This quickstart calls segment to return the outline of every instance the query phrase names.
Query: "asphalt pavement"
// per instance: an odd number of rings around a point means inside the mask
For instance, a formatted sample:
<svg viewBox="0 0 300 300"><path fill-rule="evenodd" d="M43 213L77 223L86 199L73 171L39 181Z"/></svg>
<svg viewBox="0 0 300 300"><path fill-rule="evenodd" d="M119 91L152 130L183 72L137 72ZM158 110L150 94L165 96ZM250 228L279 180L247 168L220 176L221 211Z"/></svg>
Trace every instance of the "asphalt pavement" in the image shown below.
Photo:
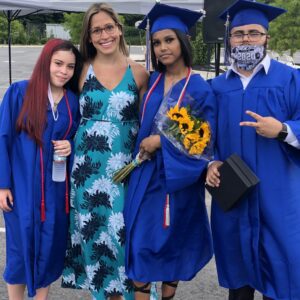
<svg viewBox="0 0 300 300"><path fill-rule="evenodd" d="M214 260L211 260L209 264L202 270L198 274L191 282L180 282L179 286L176 293L175 300L227 300L227 291L219 286L217 281L217 277ZM37 46L12 46L12 81L16 81L30 78L30 76L34 65L42 48ZM81 291L66 289L62 289L60 286L60 279L51 286L49 300L83 300L90 299L89 292ZM9 84L8 57L8 47L0 45L0 102ZM5 283L3 282L2 275L5 263L5 236L3 219L1 214L0 219L0 300L8 300ZM142 48L132 46L130 50L132 58L136 59L138 61L142 61L144 56ZM210 207L210 197L206 197L208 210ZM255 299L262 299L258 294Z"/></svg>

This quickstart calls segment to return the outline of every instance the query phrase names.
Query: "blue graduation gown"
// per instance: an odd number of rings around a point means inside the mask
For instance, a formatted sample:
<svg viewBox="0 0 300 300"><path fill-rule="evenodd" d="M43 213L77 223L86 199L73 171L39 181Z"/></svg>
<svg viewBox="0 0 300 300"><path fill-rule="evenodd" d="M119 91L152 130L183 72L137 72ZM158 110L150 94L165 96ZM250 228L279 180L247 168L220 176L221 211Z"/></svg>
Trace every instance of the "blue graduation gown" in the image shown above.
<svg viewBox="0 0 300 300"><path fill-rule="evenodd" d="M44 190L45 194L46 220L41 223L41 171L40 150L36 143L24 132L16 133L16 121L20 111L27 85L27 80L11 84L5 95L0 108L0 163L1 167L0 178L0 188L7 188L11 190L14 200L14 206L12 211L4 214L6 230L6 245L7 255L6 266L3 277L6 282L12 284L26 284L30 298L35 295L36 289L47 286L57 279L62 274L66 246L68 222L65 206L66 182L52 182L52 169L53 147L51 140L61 140L69 127L69 115L65 98L58 105L59 116L58 121L54 121L50 106L47 112L47 125L43 135ZM68 100L73 120L71 129L66 139L71 139L77 128L79 113L78 97L70 91L67 91Z"/></svg>
<svg viewBox="0 0 300 300"><path fill-rule="evenodd" d="M212 228L219 281L221 286L229 288L238 288L246 285L250 285L272 299L291 300L300 300L300 186L299 182L300 174L300 150L280 141L263 137L257 134L253 128L239 126L239 121L254 120L244 112L248 109L264 116L271 116L289 125L300 142L300 78L296 70L272 60L268 75L263 69L254 76L245 91L238 76L232 72L226 80L225 74L212 80L212 87L217 97L218 117L216 146L217 150L217 159L224 161L231 153L236 153L241 156L260 179L260 183L248 197L244 199L233 209L226 213L222 212L216 204L212 204Z"/></svg>
<svg viewBox="0 0 300 300"><path fill-rule="evenodd" d="M165 137L161 135L161 149L157 150L151 161L147 161L133 171L130 179L128 191L125 203L124 214L126 233L126 259L125 263L127 276L134 280L143 282L156 281L190 280L212 258L212 245L211 236L205 204L203 172L206 168L206 161L192 158L185 155L175 148ZM193 103L194 107L200 109L213 128L215 99L209 86L199 75L193 74L187 87L187 93L195 99ZM151 134L155 115L162 101L164 88L164 75L150 97L138 136L135 153L137 153L142 140ZM170 195L170 226L164 229L164 206L167 193ZM185 81L183 80L173 88L171 98L178 99L180 92ZM155 72L150 79L150 87L159 74Z"/></svg>

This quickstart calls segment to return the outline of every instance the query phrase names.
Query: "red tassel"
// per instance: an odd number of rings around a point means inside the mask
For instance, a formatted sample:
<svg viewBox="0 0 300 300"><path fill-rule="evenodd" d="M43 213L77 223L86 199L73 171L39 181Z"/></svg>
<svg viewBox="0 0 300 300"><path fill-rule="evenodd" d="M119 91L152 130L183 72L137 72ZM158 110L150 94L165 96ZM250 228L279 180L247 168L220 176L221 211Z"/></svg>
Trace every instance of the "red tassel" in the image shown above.
<svg viewBox="0 0 300 300"><path fill-rule="evenodd" d="M69 214L70 210L69 201L69 196L66 192L65 204L65 208L66 214Z"/></svg>
<svg viewBox="0 0 300 300"><path fill-rule="evenodd" d="M42 198L41 207L41 221L44 222L45 220L45 203L43 199Z"/></svg>
<svg viewBox="0 0 300 300"><path fill-rule="evenodd" d="M170 216L169 199L169 194L167 194L166 197L164 209L164 222L163 226L165 229L169 227L170 225Z"/></svg>
<svg viewBox="0 0 300 300"><path fill-rule="evenodd" d="M40 162L41 180L41 195L42 193L41 202L41 221L44 222L45 220L45 204L44 187L44 171L43 156L42 147L40 147Z"/></svg>

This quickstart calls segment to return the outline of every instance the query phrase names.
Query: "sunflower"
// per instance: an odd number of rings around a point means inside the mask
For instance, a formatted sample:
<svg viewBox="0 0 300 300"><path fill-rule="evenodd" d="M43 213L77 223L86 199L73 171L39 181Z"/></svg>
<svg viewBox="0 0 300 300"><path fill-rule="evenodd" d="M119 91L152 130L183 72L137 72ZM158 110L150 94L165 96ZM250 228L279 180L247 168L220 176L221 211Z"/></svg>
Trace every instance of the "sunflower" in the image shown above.
<svg viewBox="0 0 300 300"><path fill-rule="evenodd" d="M193 143L195 143L199 141L200 139L200 137L198 133L189 133L184 136L184 138L183 143L186 149L189 149Z"/></svg>
<svg viewBox="0 0 300 300"><path fill-rule="evenodd" d="M202 141L201 141L194 143L189 150L189 154L192 155L197 155L202 154L202 153L204 150L206 146L206 143Z"/></svg>
<svg viewBox="0 0 300 300"><path fill-rule="evenodd" d="M182 119L188 118L189 116L187 111L186 108L182 107L183 108L179 108L178 105L173 106L175 107L171 107L167 113L167 115L171 120L178 121Z"/></svg>
<svg viewBox="0 0 300 300"><path fill-rule="evenodd" d="M205 145L209 143L211 137L211 133L209 125L207 122L202 122L202 123L199 129L199 135L202 142L206 144Z"/></svg>
<svg viewBox="0 0 300 300"><path fill-rule="evenodd" d="M179 128L182 135L183 133L183 135L187 134L187 133L192 131L194 126L194 121L193 121L188 117L184 118L183 118L179 120Z"/></svg>

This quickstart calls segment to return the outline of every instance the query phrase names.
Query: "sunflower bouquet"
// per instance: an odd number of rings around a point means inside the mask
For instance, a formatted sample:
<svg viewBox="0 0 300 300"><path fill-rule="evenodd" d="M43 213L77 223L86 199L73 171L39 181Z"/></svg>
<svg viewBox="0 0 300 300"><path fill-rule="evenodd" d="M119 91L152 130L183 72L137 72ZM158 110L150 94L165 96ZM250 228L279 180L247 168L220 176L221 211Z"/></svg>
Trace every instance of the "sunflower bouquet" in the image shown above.
<svg viewBox="0 0 300 300"><path fill-rule="evenodd" d="M167 137L169 141L173 143L176 148L187 154L196 158L204 158L208 159L210 155L209 151L211 138L211 130L208 122L199 117L197 117L193 114L190 106L181 107L177 104L173 106L166 110L165 117L161 118L157 123L157 127L161 133L162 133Z"/></svg>

